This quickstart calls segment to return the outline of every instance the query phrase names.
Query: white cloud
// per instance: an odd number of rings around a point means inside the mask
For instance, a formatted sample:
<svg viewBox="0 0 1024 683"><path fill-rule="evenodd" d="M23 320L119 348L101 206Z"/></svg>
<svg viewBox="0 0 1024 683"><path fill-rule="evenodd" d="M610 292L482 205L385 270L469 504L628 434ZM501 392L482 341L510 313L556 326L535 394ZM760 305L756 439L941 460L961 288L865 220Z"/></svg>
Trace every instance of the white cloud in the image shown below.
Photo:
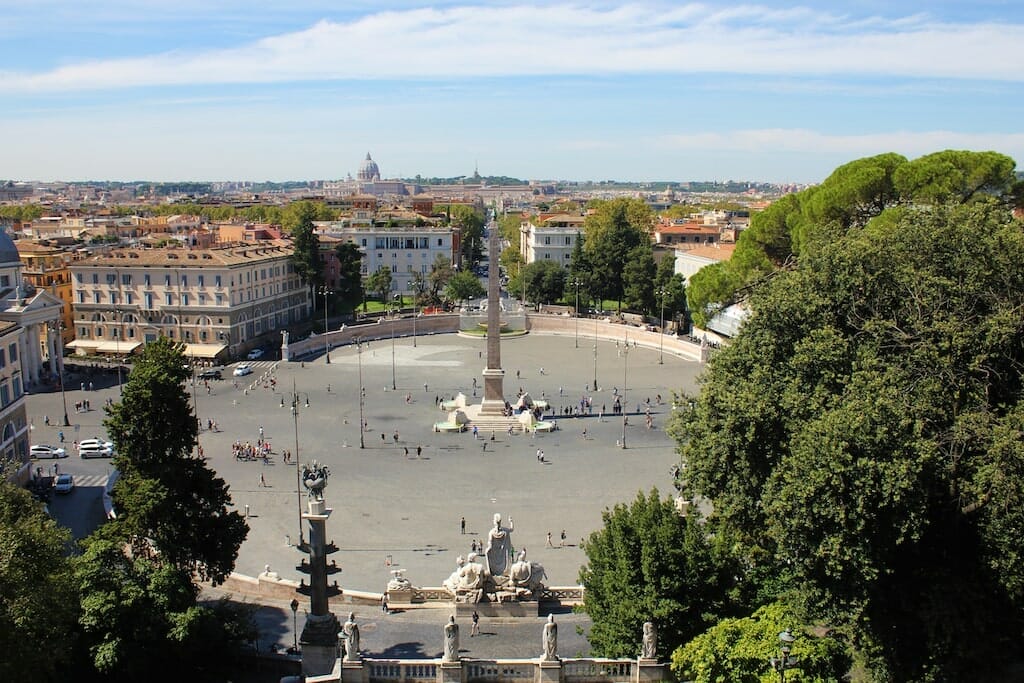
<svg viewBox="0 0 1024 683"><path fill-rule="evenodd" d="M710 132L666 136L661 142L668 147L680 150L724 151L756 154L773 153L802 153L818 155L842 155L852 158L893 151L911 158L944 149L994 150L1024 159L1024 133L969 133L949 131L904 131L843 135L830 134L804 129L773 129L738 130L724 133Z"/></svg>
<svg viewBox="0 0 1024 683"><path fill-rule="evenodd" d="M603 7L561 4L549 6L472 6L382 11L345 22L323 20L302 31L271 36L245 45L195 52L174 52L119 59L78 62L38 73L0 71L0 85L6 93L86 90L142 86L237 83L271 83L339 79L441 79L497 76L709 73L800 76L848 75L876 77L974 78L1018 82L1024 79L1024 25L1009 23L954 24L934 22L919 16L890 19L836 15L807 9L782 10L746 5L724 8L693 4L672 7L632 4Z"/></svg>

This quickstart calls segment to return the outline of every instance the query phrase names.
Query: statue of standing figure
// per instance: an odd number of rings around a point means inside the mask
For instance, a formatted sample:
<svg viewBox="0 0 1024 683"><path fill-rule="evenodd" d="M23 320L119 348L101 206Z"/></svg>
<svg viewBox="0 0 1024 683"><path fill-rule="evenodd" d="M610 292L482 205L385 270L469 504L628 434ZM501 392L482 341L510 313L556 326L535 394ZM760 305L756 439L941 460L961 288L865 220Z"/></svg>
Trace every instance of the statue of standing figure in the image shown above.
<svg viewBox="0 0 1024 683"><path fill-rule="evenodd" d="M557 652L557 624L555 623L553 614L549 614L548 621L543 628L543 661L554 661L558 659Z"/></svg>
<svg viewBox="0 0 1024 683"><path fill-rule="evenodd" d="M350 612L348 619L342 627L342 631L344 638L345 651L344 656L344 661L359 661L359 653L360 641L359 627L355 622L355 617L354 612Z"/></svg>
<svg viewBox="0 0 1024 683"><path fill-rule="evenodd" d="M455 662L459 660L459 627L455 620L455 616L450 616L450 621L444 626L444 648L442 661L447 662Z"/></svg>
<svg viewBox="0 0 1024 683"><path fill-rule="evenodd" d="M650 621L646 621L643 625L642 647L641 658L646 659L657 659L657 630L655 624Z"/></svg>
<svg viewBox="0 0 1024 683"><path fill-rule="evenodd" d="M505 576L509 566L512 546L511 537L514 528L510 519L510 524L507 528L501 526L501 514L495 514L493 518L494 525L489 534L485 554L487 559L488 571L492 577Z"/></svg>

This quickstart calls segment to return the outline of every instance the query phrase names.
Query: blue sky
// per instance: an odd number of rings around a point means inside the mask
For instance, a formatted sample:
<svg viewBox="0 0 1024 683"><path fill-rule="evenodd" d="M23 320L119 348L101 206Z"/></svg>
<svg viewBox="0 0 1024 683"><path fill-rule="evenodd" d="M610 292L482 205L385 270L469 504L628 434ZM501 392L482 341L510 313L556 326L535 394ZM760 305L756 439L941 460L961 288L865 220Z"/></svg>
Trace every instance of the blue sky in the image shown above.
<svg viewBox="0 0 1024 683"><path fill-rule="evenodd" d="M820 181L839 164L867 155L894 150L911 158L942 149L995 150L1024 161L1024 4L1016 0L779 3L549 2L451 2L295 0L286 3L246 0L0 0L0 178L28 180L287 180L344 178L370 151L386 177L491 174L543 179Z"/></svg>

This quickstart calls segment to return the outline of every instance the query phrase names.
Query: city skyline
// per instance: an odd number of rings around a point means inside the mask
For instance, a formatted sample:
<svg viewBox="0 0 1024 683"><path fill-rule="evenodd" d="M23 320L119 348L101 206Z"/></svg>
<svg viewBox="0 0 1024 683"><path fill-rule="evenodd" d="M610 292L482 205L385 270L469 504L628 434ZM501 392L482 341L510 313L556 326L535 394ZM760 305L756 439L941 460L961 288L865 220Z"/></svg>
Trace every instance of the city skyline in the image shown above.
<svg viewBox="0 0 1024 683"><path fill-rule="evenodd" d="M752 4L433 2L350 2L340 9L325 0L265 3L148 0L78 3L56 0L25 3L0 0L0 83L6 96L0 119L5 131L0 177L21 180L275 181L340 179L354 172L369 149L385 177L506 175L527 179L818 182L845 161L892 150L911 158L942 149L994 150L1024 160L1024 10L1007 1L810 3L796 9L773 0Z"/></svg>

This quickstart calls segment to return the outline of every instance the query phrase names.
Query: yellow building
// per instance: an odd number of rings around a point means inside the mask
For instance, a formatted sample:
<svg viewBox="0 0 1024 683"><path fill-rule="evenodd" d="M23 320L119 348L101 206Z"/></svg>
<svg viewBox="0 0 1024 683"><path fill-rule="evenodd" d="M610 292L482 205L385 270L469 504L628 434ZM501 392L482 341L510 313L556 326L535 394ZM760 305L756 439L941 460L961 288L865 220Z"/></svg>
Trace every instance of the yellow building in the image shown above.
<svg viewBox="0 0 1024 683"><path fill-rule="evenodd" d="M61 314L61 333L62 345L66 345L74 339L74 329L72 315L72 297L71 274L68 266L74 256L73 252L68 251L44 241L41 242L22 240L16 243L22 265L22 275L25 281L38 290L45 290L63 302L63 308Z"/></svg>

